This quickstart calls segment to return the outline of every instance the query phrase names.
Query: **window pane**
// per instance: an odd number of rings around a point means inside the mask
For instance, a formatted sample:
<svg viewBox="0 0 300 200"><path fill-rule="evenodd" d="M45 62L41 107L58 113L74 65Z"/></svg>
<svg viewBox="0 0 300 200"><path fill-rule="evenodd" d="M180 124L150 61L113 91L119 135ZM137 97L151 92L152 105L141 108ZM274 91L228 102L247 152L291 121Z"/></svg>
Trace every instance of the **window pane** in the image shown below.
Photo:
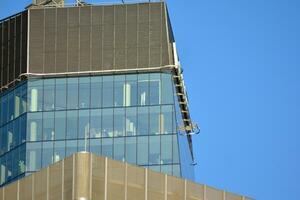
<svg viewBox="0 0 300 200"><path fill-rule="evenodd" d="M95 109L97 110L91 110L91 120L90 133L90 137L93 138L97 138L101 137L101 110L99 109Z"/></svg>
<svg viewBox="0 0 300 200"><path fill-rule="evenodd" d="M161 91L162 97L162 104L173 104L174 100L173 102L174 96L173 89L172 85L173 85L172 79L172 75L170 74L163 73L162 75L161 73L162 81L162 93Z"/></svg>
<svg viewBox="0 0 300 200"><path fill-rule="evenodd" d="M44 82L44 110L48 111L49 110L54 110L55 93L55 79L45 79Z"/></svg>
<svg viewBox="0 0 300 200"><path fill-rule="evenodd" d="M160 164L160 136L150 136L149 139L149 164ZM164 145L163 143L162 145Z"/></svg>
<svg viewBox="0 0 300 200"><path fill-rule="evenodd" d="M162 112L160 117L161 119L161 133L164 134L170 134L176 132L175 128L173 131L173 123L176 124L173 121L175 114L174 112L173 114L173 106L169 105L171 106L162 106Z"/></svg>
<svg viewBox="0 0 300 200"><path fill-rule="evenodd" d="M78 78L68 78L67 81L67 108L70 109L78 109Z"/></svg>
<svg viewBox="0 0 300 200"><path fill-rule="evenodd" d="M42 143L37 142L33 143L27 143L26 146L26 153L27 151L26 160L26 171L36 171L40 169L41 167L41 144Z"/></svg>
<svg viewBox="0 0 300 200"><path fill-rule="evenodd" d="M126 83L124 87L125 87L125 106L136 106L137 104L137 75L126 75Z"/></svg>
<svg viewBox="0 0 300 200"><path fill-rule="evenodd" d="M163 164L167 164L172 163L172 137L174 136L170 135L162 135L161 138L161 163Z"/></svg>
<svg viewBox="0 0 300 200"><path fill-rule="evenodd" d="M147 74L139 74L138 77L138 104L141 105L148 105L149 103L149 75Z"/></svg>
<svg viewBox="0 0 300 200"><path fill-rule="evenodd" d="M137 108L133 107L134 108L127 108L126 111L126 135L128 136L132 136L136 135L137 121Z"/></svg>
<svg viewBox="0 0 300 200"><path fill-rule="evenodd" d="M90 151L91 153L95 153L97 155L101 155L101 139L90 139Z"/></svg>
<svg viewBox="0 0 300 200"><path fill-rule="evenodd" d="M68 141L67 139L66 144L66 157L67 157L77 152L77 140L70 140Z"/></svg>
<svg viewBox="0 0 300 200"><path fill-rule="evenodd" d="M173 176L181 177L180 168L180 166L178 165L173 165Z"/></svg>
<svg viewBox="0 0 300 200"><path fill-rule="evenodd" d="M38 112L40 113L28 113L27 118L27 140L30 141L40 141L42 138L42 113Z"/></svg>
<svg viewBox="0 0 300 200"><path fill-rule="evenodd" d="M102 77L91 77L91 108L100 108L102 105Z"/></svg>
<svg viewBox="0 0 300 200"><path fill-rule="evenodd" d="M2 97L1 100L1 119L0 117L1 123L2 125L6 123L8 120L8 95L6 95Z"/></svg>
<svg viewBox="0 0 300 200"><path fill-rule="evenodd" d="M113 157L112 154L113 141L112 138L103 138L102 141L102 155L108 157L112 158Z"/></svg>
<svg viewBox="0 0 300 200"><path fill-rule="evenodd" d="M136 144L136 137L126 137L126 162L133 164L136 164L136 147L137 149Z"/></svg>
<svg viewBox="0 0 300 200"><path fill-rule="evenodd" d="M53 162L53 142L43 142L42 160L42 168L46 167L52 164Z"/></svg>
<svg viewBox="0 0 300 200"><path fill-rule="evenodd" d="M125 160L125 154L124 141L124 137L120 138L114 138L114 159L119 160L124 162Z"/></svg>
<svg viewBox="0 0 300 200"><path fill-rule="evenodd" d="M24 144L20 146L19 149L19 160L18 164L19 172L18 174L20 174L24 173L26 169L25 167L26 151L25 144Z"/></svg>
<svg viewBox="0 0 300 200"><path fill-rule="evenodd" d="M67 95L66 88L66 79L59 78L61 79L56 79L56 85L55 92L56 90L55 100L55 104L56 110L62 110L66 109L66 93Z"/></svg>
<svg viewBox="0 0 300 200"><path fill-rule="evenodd" d="M54 113L52 112L44 112L43 115L43 140L54 140Z"/></svg>
<svg viewBox="0 0 300 200"><path fill-rule="evenodd" d="M138 110L138 117L137 122L138 120L138 126L137 135L147 135L149 131L149 116L148 107L139 107Z"/></svg>
<svg viewBox="0 0 300 200"><path fill-rule="evenodd" d="M27 135L26 130L24 127L27 127L26 126L26 119L27 115L22 115L19 119L20 127L23 127L23 128L20 128L20 139L21 143L25 142L26 140L26 133Z"/></svg>
<svg viewBox="0 0 300 200"><path fill-rule="evenodd" d="M38 80L36 81L29 81L28 84L28 103L29 111L34 112L38 111L42 111L43 103L43 82L42 80Z"/></svg>
<svg viewBox="0 0 300 200"><path fill-rule="evenodd" d="M173 136L173 163L179 163L179 156L178 143L177 134L176 134L174 135Z"/></svg>
<svg viewBox="0 0 300 200"><path fill-rule="evenodd" d="M12 132L14 132L13 128L13 124L11 121L8 125L7 123L7 141L8 151L12 149L14 146L13 142L14 138L13 139L14 133Z"/></svg>
<svg viewBox="0 0 300 200"><path fill-rule="evenodd" d="M125 109L121 108L118 108L114 109L114 136L117 137L121 136L125 136Z"/></svg>
<svg viewBox="0 0 300 200"><path fill-rule="evenodd" d="M85 152L89 151L89 141L87 137L86 139L78 140L78 147L77 151L80 152Z"/></svg>
<svg viewBox="0 0 300 200"><path fill-rule="evenodd" d="M137 164L140 165L148 165L148 136L141 136L143 137L138 137L137 140Z"/></svg>
<svg viewBox="0 0 300 200"><path fill-rule="evenodd" d="M12 152L9 152L6 156L6 181L10 181L12 178Z"/></svg>
<svg viewBox="0 0 300 200"><path fill-rule="evenodd" d="M55 113L55 139L57 140L61 139L65 139L66 129L66 112L64 111L58 111L56 112Z"/></svg>
<svg viewBox="0 0 300 200"><path fill-rule="evenodd" d="M113 105L113 76L104 76L103 79L103 96L102 94L103 100L103 107L112 107Z"/></svg>
<svg viewBox="0 0 300 200"><path fill-rule="evenodd" d="M150 85L150 105L156 105L160 104L160 96L161 92L160 79L160 74L150 74L150 83L149 81Z"/></svg>
<svg viewBox="0 0 300 200"><path fill-rule="evenodd" d="M151 107L150 108L150 133L151 135L160 134L162 126L161 128L160 106L153 106Z"/></svg>
<svg viewBox="0 0 300 200"><path fill-rule="evenodd" d="M172 165L162 165L161 168L161 172L165 174L172 175Z"/></svg>
<svg viewBox="0 0 300 200"><path fill-rule="evenodd" d="M90 78L88 77L82 77L80 78L79 79L79 108L89 108L90 106Z"/></svg>
<svg viewBox="0 0 300 200"><path fill-rule="evenodd" d="M118 76L114 76L114 106L118 107L121 106L125 106L125 95L124 97L126 87L125 86L125 77L124 75L120 75Z"/></svg>
<svg viewBox="0 0 300 200"><path fill-rule="evenodd" d="M79 110L79 133L78 137L81 138L88 138L89 136L89 110Z"/></svg>
<svg viewBox="0 0 300 200"><path fill-rule="evenodd" d="M13 123L13 131L14 129L13 134L14 134L13 137L13 145L14 147L20 144L21 143L20 140L20 118L16 119ZM24 127L21 128L24 129Z"/></svg>
<svg viewBox="0 0 300 200"><path fill-rule="evenodd" d="M75 139L79 136L77 136L78 128L78 111L67 111L67 134L66 138L69 139Z"/></svg>
<svg viewBox="0 0 300 200"><path fill-rule="evenodd" d="M65 158L65 151L66 153L65 146L65 141L55 141L54 146L54 156L53 161L54 163Z"/></svg>
<svg viewBox="0 0 300 200"><path fill-rule="evenodd" d="M102 112L102 137L113 137L113 109L103 109Z"/></svg>
<svg viewBox="0 0 300 200"><path fill-rule="evenodd" d="M17 148L13 150L12 153L12 178L16 177L17 175L18 177L19 170L18 166L19 158L19 148Z"/></svg>

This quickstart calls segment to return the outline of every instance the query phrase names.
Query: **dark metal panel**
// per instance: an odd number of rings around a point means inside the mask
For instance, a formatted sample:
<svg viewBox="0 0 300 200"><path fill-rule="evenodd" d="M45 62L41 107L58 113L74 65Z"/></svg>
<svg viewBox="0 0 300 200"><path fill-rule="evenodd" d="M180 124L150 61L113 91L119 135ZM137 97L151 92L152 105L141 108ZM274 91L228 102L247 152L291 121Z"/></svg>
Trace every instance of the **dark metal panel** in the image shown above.
<svg viewBox="0 0 300 200"><path fill-rule="evenodd" d="M103 24L108 25L106 24L113 25L114 23L114 6L104 6L104 17Z"/></svg>
<svg viewBox="0 0 300 200"><path fill-rule="evenodd" d="M165 7L163 8L162 17L162 43L162 56L161 54L162 60L162 65L167 65L171 64L170 59L169 50L169 46L170 44L168 38L167 26L167 21L166 16L167 16Z"/></svg>
<svg viewBox="0 0 300 200"><path fill-rule="evenodd" d="M68 39L68 72L77 72L79 69L79 7L74 7L72 8L67 8L69 9L68 14Z"/></svg>
<svg viewBox="0 0 300 200"><path fill-rule="evenodd" d="M139 47L138 50L138 68L145 68L149 67L149 47Z"/></svg>
<svg viewBox="0 0 300 200"><path fill-rule="evenodd" d="M106 48L108 49L104 49L103 52L103 68L101 69L106 70L112 70L114 65L114 49L112 48Z"/></svg>
<svg viewBox="0 0 300 200"><path fill-rule="evenodd" d="M139 23L148 23L149 21L149 19L150 15L149 17L150 11L149 13L150 9L150 4L148 3L140 3L142 4L138 4L138 12L139 14L138 19Z"/></svg>
<svg viewBox="0 0 300 200"><path fill-rule="evenodd" d="M4 41L3 48L3 76L2 74L3 80L3 85L9 84L8 83L8 64L9 52L8 54L9 48L9 21L5 21L4 23L3 38L3 43Z"/></svg>
<svg viewBox="0 0 300 200"><path fill-rule="evenodd" d="M103 12L103 7L97 6L93 7L92 8L92 28L91 55L91 70L102 70L102 22L103 16L102 18Z"/></svg>
<svg viewBox="0 0 300 200"><path fill-rule="evenodd" d="M56 47L55 49L56 35L55 37L56 31L56 9L50 8L52 9L45 9L45 36L44 40L45 44L44 49L45 47L44 58L44 73L53 73L56 71L55 68L55 53Z"/></svg>
<svg viewBox="0 0 300 200"><path fill-rule="evenodd" d="M90 63L91 39L91 7L81 7L80 10L80 57L79 71L89 71L90 69Z"/></svg>
<svg viewBox="0 0 300 200"><path fill-rule="evenodd" d="M7 81L12 82L14 80L14 76L15 60L15 18L14 18L10 20L9 21L9 63L8 74L9 80Z"/></svg>
<svg viewBox="0 0 300 200"><path fill-rule="evenodd" d="M16 27L15 38L16 43L15 50L15 72L14 77L18 77L20 75L21 71L21 23L22 17L21 15L16 18Z"/></svg>
<svg viewBox="0 0 300 200"><path fill-rule="evenodd" d="M127 63L126 62L127 69L129 69L133 68L133 69L137 68L137 48L135 47L130 47L132 48L127 48L127 55L126 59Z"/></svg>
<svg viewBox="0 0 300 200"><path fill-rule="evenodd" d="M28 44L28 11L22 13L22 23L21 32L22 30L21 37L21 73L26 73L27 71L27 59L29 59L27 54Z"/></svg>
<svg viewBox="0 0 300 200"><path fill-rule="evenodd" d="M130 48L137 47L137 25L138 9L136 4L132 4L134 5L127 5L127 11L126 18L127 16L126 23L126 36L127 36L126 40L127 48Z"/></svg>
<svg viewBox="0 0 300 200"><path fill-rule="evenodd" d="M2 80L3 78L2 79L3 69L3 38L2 40L3 32L3 23L0 23L0 87L2 87Z"/></svg>
<svg viewBox="0 0 300 200"><path fill-rule="evenodd" d="M67 47L68 29L67 31L68 23L68 9L62 8L58 8L57 11L57 25L56 30L57 28L56 45L56 72L58 73L67 72Z"/></svg>
<svg viewBox="0 0 300 200"><path fill-rule="evenodd" d="M44 26L44 13L45 9L32 9L28 12L30 12L30 21L29 42L29 64L30 70L28 70L32 73L39 73L43 72L44 56Z"/></svg>
<svg viewBox="0 0 300 200"><path fill-rule="evenodd" d="M125 67L125 52L126 54L125 48L116 48L115 51L115 69L124 69Z"/></svg>

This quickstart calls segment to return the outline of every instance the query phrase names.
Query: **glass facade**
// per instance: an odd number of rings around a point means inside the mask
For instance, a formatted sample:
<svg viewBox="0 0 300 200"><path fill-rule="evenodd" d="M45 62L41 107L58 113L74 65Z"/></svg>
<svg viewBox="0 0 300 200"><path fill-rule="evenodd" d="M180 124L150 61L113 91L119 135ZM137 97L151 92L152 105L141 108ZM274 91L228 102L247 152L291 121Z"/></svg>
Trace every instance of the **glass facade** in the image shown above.
<svg viewBox="0 0 300 200"><path fill-rule="evenodd" d="M167 73L145 73L143 74L114 75L42 79L30 79L1 95L0 119L0 184L2 185L28 173L37 171L76 152L87 151L110 157L114 159L150 168L154 170L177 176L182 176L192 179L191 172L185 173L181 170L181 166L191 165L190 153L186 137L179 135L177 129L182 120L171 74Z"/></svg>

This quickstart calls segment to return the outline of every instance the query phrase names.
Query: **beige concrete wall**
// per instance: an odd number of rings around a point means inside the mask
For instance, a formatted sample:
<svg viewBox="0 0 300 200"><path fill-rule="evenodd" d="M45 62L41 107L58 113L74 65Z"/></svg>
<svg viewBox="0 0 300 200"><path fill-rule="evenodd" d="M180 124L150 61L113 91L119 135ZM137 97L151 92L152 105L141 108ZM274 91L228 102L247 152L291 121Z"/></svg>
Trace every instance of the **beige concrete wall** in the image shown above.
<svg viewBox="0 0 300 200"><path fill-rule="evenodd" d="M0 200L57 200L61 199L92 200L250 200L248 198L199 184L175 177L159 173L143 168L97 156L89 153L78 153L65 159L38 172L19 180L0 189Z"/></svg>

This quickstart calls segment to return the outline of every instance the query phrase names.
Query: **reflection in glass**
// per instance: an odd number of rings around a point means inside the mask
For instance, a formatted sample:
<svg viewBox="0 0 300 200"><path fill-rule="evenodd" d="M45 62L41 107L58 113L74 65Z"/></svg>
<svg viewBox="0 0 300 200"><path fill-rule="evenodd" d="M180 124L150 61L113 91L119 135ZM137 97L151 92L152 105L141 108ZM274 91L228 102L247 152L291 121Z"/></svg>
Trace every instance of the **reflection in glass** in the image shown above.
<svg viewBox="0 0 300 200"><path fill-rule="evenodd" d="M161 145L162 143L161 150L161 164L167 164L172 163L173 159L172 161L172 137L174 136L170 135L162 135L161 138Z"/></svg>
<svg viewBox="0 0 300 200"><path fill-rule="evenodd" d="M68 78L67 81L67 108L70 109L78 109L78 78Z"/></svg>
<svg viewBox="0 0 300 200"><path fill-rule="evenodd" d="M126 108L126 135L128 136L132 136L136 135L137 121L137 108L133 107L131 108Z"/></svg>
<svg viewBox="0 0 300 200"><path fill-rule="evenodd" d="M125 106L126 102L125 96L124 96L126 88L125 83L125 77L124 75L120 75L118 76L114 76L114 106L118 107L119 106Z"/></svg>
<svg viewBox="0 0 300 200"><path fill-rule="evenodd" d="M142 136L137 138L137 164L140 165L147 165L148 163L148 136Z"/></svg>
<svg viewBox="0 0 300 200"><path fill-rule="evenodd" d="M113 88L113 76L103 76L103 94L102 99L103 97L102 103L103 101L103 107L112 107L113 105L113 95L114 97Z"/></svg>
<svg viewBox="0 0 300 200"><path fill-rule="evenodd" d="M57 162L65 158L65 141L55 141L54 144L54 150L53 159L53 163Z"/></svg>
<svg viewBox="0 0 300 200"><path fill-rule="evenodd" d="M156 105L160 104L160 96L161 92L160 79L160 74L154 73L152 74L150 74L150 80L149 84L150 88L150 105Z"/></svg>
<svg viewBox="0 0 300 200"><path fill-rule="evenodd" d="M36 80L34 81L29 81L28 84L28 96L27 94L28 99L29 111L31 112L42 111L43 104L42 106L43 100L43 81L41 80Z"/></svg>
<svg viewBox="0 0 300 200"><path fill-rule="evenodd" d="M55 140L64 139L65 139L66 129L66 112L64 111L56 111L55 114Z"/></svg>
<svg viewBox="0 0 300 200"><path fill-rule="evenodd" d="M160 137L158 136L150 136L149 139L149 164L160 164Z"/></svg>
<svg viewBox="0 0 300 200"><path fill-rule="evenodd" d="M77 140L67 140L66 143L66 157L67 157L77 152Z"/></svg>
<svg viewBox="0 0 300 200"><path fill-rule="evenodd" d="M85 152L89 151L89 141L86 137L86 139L78 140L78 147L77 151L80 152Z"/></svg>
<svg viewBox="0 0 300 200"><path fill-rule="evenodd" d="M75 139L77 138L78 126L78 111L67 111L67 133L66 138L69 139Z"/></svg>
<svg viewBox="0 0 300 200"><path fill-rule="evenodd" d="M170 134L175 132L175 128L173 131L173 118L174 120L173 106L169 105L167 106L162 106L162 112L160 116L161 120L161 133L164 134Z"/></svg>
<svg viewBox="0 0 300 200"><path fill-rule="evenodd" d="M30 141L40 141L42 138L42 113L40 112L36 112L38 113L28 113L27 118L27 140Z"/></svg>
<svg viewBox="0 0 300 200"><path fill-rule="evenodd" d="M26 146L26 153L27 151L26 160L26 171L36 171L40 169L41 167L41 143L33 142L35 143L27 143Z"/></svg>
<svg viewBox="0 0 300 200"><path fill-rule="evenodd" d="M136 139L137 141L136 137L126 137L126 162L133 164L136 164L136 147L137 149L136 144Z"/></svg>
<svg viewBox="0 0 300 200"><path fill-rule="evenodd" d="M55 109L58 110L62 110L66 109L66 79L58 78L60 79L56 79L55 96Z"/></svg>
<svg viewBox="0 0 300 200"><path fill-rule="evenodd" d="M148 107L138 107L138 125L137 129L138 127L137 134L140 135L147 135L149 132L149 116Z"/></svg>
<svg viewBox="0 0 300 200"><path fill-rule="evenodd" d="M151 135L160 134L163 127L160 125L164 124L162 123L162 119L160 113L160 106L154 106L150 107L150 133Z"/></svg>
<svg viewBox="0 0 300 200"><path fill-rule="evenodd" d="M173 89L172 76L171 74L163 73L161 74L162 84L162 90L161 95L162 93L162 98L161 103L164 104L173 104L174 102L174 96Z"/></svg>
<svg viewBox="0 0 300 200"><path fill-rule="evenodd" d="M90 137L93 138L100 138L101 136L101 109L94 109L96 110L91 110L91 117L90 124L91 122L90 129Z"/></svg>
<svg viewBox="0 0 300 200"><path fill-rule="evenodd" d="M113 137L113 109L103 109L102 112L102 137Z"/></svg>
<svg viewBox="0 0 300 200"><path fill-rule="evenodd" d="M112 138L103 138L102 141L102 155L108 157L112 158L113 156L113 152L112 148L113 146L113 142Z"/></svg>
<svg viewBox="0 0 300 200"><path fill-rule="evenodd" d="M55 79L45 79L44 82L44 110L48 111L50 110L54 110L55 94Z"/></svg>
<svg viewBox="0 0 300 200"><path fill-rule="evenodd" d="M125 110L122 108L118 108L114 109L114 137L125 136Z"/></svg>
<svg viewBox="0 0 300 200"><path fill-rule="evenodd" d="M54 140L54 113L52 112L44 112L43 115L43 140Z"/></svg>
<svg viewBox="0 0 300 200"><path fill-rule="evenodd" d="M98 77L98 76L96 77L91 77L91 108L100 108L102 105L102 77Z"/></svg>
<svg viewBox="0 0 300 200"><path fill-rule="evenodd" d="M89 113L90 115L89 110L79 110L79 131L78 138L88 138L89 136L90 126Z"/></svg>
<svg viewBox="0 0 300 200"><path fill-rule="evenodd" d="M149 75L147 74L139 74L138 77L138 104L141 105L148 105L149 103Z"/></svg>
<svg viewBox="0 0 300 200"><path fill-rule="evenodd" d="M124 162L125 160L125 154L124 141L124 137L120 137L122 138L114 138L114 156L113 158L117 160L122 161Z"/></svg>
<svg viewBox="0 0 300 200"><path fill-rule="evenodd" d="M137 75L135 74L131 75L126 75L126 82L124 88L125 86L125 106L136 106L137 104Z"/></svg>
<svg viewBox="0 0 300 200"><path fill-rule="evenodd" d="M80 78L79 79L79 108L89 108L90 106L90 78L88 77L82 77Z"/></svg>
<svg viewBox="0 0 300 200"><path fill-rule="evenodd" d="M42 158L42 168L46 167L52 164L53 162L53 142L43 142L42 147L43 145Z"/></svg>
<svg viewBox="0 0 300 200"><path fill-rule="evenodd" d="M90 139L90 151L91 153L95 153L97 155L101 155L101 139Z"/></svg>

